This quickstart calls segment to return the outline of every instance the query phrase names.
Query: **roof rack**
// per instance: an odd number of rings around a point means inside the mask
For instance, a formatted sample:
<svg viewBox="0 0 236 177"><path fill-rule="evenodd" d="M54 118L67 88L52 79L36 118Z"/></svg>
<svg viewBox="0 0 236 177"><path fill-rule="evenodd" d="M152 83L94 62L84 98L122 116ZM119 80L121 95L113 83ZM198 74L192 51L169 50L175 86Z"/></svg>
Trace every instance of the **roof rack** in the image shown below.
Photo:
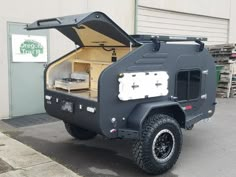
<svg viewBox="0 0 236 177"><path fill-rule="evenodd" d="M135 39L137 41L143 43L147 43L152 42L154 45L153 51L157 51L156 52L160 50L161 44L162 41L167 42L178 42L189 41L193 41L199 44L199 52L203 51L204 49L205 44L201 41L207 41L207 38L196 37L192 37L176 36L163 36L145 35L131 35L131 37Z"/></svg>
<svg viewBox="0 0 236 177"><path fill-rule="evenodd" d="M155 37L158 41L160 41L171 42L171 41L175 42L182 41L207 41L207 38L201 37L193 37L177 36L164 36L148 35L131 35L131 37L133 37L136 41L145 43L146 42L152 42Z"/></svg>

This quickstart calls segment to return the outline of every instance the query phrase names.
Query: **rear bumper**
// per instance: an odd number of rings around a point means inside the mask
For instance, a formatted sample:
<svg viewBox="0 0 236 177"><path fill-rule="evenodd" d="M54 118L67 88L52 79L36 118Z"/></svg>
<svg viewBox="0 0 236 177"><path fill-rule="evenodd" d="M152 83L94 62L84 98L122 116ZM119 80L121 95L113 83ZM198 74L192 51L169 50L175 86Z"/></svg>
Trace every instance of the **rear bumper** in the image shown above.
<svg viewBox="0 0 236 177"><path fill-rule="evenodd" d="M54 117L73 124L79 126L79 127L87 129L101 134L99 123L99 111L98 102L91 100L87 100L83 98L71 96L66 94L48 90L45 90L45 98L44 103L46 112L50 115ZM65 109L63 109L63 104L65 108L65 103L67 108ZM71 105L72 109L71 111L70 108L69 108Z"/></svg>

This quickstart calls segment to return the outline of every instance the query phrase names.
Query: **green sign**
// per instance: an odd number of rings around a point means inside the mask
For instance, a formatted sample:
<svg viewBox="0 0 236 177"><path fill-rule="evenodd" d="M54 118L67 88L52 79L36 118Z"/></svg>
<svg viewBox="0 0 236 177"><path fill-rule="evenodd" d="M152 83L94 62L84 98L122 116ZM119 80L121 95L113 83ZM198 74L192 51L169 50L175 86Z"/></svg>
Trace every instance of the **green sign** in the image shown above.
<svg viewBox="0 0 236 177"><path fill-rule="evenodd" d="M20 46L20 53L23 54L32 54L33 57L37 57L39 54L43 54L44 52L44 48L42 44L36 41L32 40L25 40Z"/></svg>

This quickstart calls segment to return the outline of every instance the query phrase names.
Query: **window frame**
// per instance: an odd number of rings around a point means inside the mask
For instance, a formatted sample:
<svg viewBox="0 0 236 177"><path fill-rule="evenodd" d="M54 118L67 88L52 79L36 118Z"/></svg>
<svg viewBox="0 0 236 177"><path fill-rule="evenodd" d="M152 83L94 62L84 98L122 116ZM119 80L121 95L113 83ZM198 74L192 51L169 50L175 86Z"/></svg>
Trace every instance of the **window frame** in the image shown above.
<svg viewBox="0 0 236 177"><path fill-rule="evenodd" d="M181 72L188 72L187 90L188 94L187 92L187 101L186 99L184 100L179 100L177 101L182 103L192 101L197 101L199 100L201 96L202 84L202 72L200 68L194 68L190 69L187 69L179 70L176 75L175 80L175 96L178 97L177 92L178 94L178 86L177 88L178 80L178 74ZM199 86L198 97L191 99L189 99L189 97L190 89L189 91L190 85L190 75L191 71L199 71L200 73L200 82Z"/></svg>

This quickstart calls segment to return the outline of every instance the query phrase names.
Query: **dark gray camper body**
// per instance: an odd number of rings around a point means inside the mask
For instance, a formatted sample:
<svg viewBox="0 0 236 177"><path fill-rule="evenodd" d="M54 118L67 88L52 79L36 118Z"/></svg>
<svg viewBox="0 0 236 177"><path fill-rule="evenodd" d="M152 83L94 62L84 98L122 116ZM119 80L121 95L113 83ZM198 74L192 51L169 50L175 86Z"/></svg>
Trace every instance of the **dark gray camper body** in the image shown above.
<svg viewBox="0 0 236 177"><path fill-rule="evenodd" d="M94 12L94 13L56 18L52 19L40 20L28 26L27 30L55 28L74 42L79 46L77 49L49 64L45 70L45 108L47 113L68 123L76 126L105 136L109 138L123 138L140 139L142 130L143 123L148 116L158 113L164 113L172 117L177 121L181 128L189 128L199 121L211 117L215 111L216 79L216 74L214 61L199 38L182 38L162 36L144 36L140 35L130 36L126 33L109 18L104 14L100 12ZM59 89L49 88L48 80L55 71L50 68L60 68L61 63L65 64L64 60L71 56L82 49L90 51L103 49L104 55L108 53L114 60L114 50L117 52L124 50L128 51L124 56L118 57L116 62L110 61L109 65L99 74L97 82L97 95L95 99L84 97L79 94L74 95L73 92L63 91ZM118 80L131 72L133 78L138 77L139 73L152 74L157 75L159 71L164 72L168 75L167 86L167 93L160 96L150 96L151 93L144 94L142 98L134 98L130 99L125 96L121 100L119 96L121 82ZM177 83L179 72L196 71L200 73L198 78L199 84L195 86L188 83L183 87ZM138 84L134 82L132 87L134 91L142 86L142 81ZM193 44L182 44L177 42L179 41L191 41L196 42ZM179 100L178 95L188 98L193 97L195 99ZM190 74L185 73L185 77L191 78ZM156 83L157 88L164 83ZM66 72L62 68L58 73ZM195 95L191 96L193 89ZM70 107L65 109L65 104ZM91 82L90 86L95 83ZM199 91L195 89L199 87ZM126 94L123 89L124 95Z"/></svg>
<svg viewBox="0 0 236 177"><path fill-rule="evenodd" d="M81 48L86 47L74 33L72 27L78 27L82 24L89 24L97 30L96 25L99 25L98 30L102 33L122 41L123 45L129 47L130 43L137 48L122 58L105 69L99 77L98 86L98 92L97 101L90 100L79 97L75 97L67 93L49 90L45 85L45 96L51 96L50 102L45 98L45 108L48 114L58 118L64 120L106 136L110 138L130 138L139 138L138 133L142 127L142 123L146 116L153 111L164 110L170 109L169 111L173 113L183 129L201 120L212 116L215 108L215 91L216 85L215 66L214 61L206 49L199 51L199 44L194 45L184 44L176 44L167 43L168 39L160 42L160 49L155 52L155 42L145 40L138 42L122 30L104 14L96 11L95 13L82 15L58 18L46 20L40 20L28 26L28 30L38 29L55 28L74 41ZM118 97L119 91L119 84L118 79L121 73L144 72L151 72L154 71L165 71L169 74L168 86L169 94L164 96L125 101L121 101ZM201 70L201 90L197 99L189 101L179 101L172 98L176 97L176 81L177 73L182 70L190 70L197 69ZM61 110L61 102L68 101L72 103L74 109L72 113ZM181 108L191 104L193 109L185 111ZM86 110L87 107L96 108L95 112L92 113ZM116 123L112 123L112 118L116 119ZM189 40L185 39L177 38L176 41L181 40ZM79 105L83 105L83 109L79 109ZM112 133L113 128L117 130ZM106 23L108 27L103 27ZM47 73L47 67L44 72ZM59 100L58 104L55 99ZM104 23L100 26L99 23ZM107 29L109 31L103 32ZM171 41L176 39L169 39Z"/></svg>

